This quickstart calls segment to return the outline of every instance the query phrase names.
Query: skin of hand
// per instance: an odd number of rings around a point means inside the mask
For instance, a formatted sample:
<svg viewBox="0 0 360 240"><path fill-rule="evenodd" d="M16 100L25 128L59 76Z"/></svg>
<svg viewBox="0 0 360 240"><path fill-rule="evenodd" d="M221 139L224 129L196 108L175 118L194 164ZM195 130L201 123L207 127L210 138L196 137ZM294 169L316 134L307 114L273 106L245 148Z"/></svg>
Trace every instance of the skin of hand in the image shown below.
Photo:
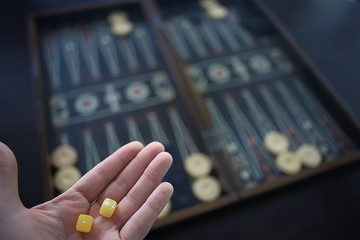
<svg viewBox="0 0 360 240"><path fill-rule="evenodd" d="M25 239L29 240L76 239L113 240L117 239L128 240L143 239L150 230L158 215L170 198L173 192L172 184L166 182L160 183L162 179L172 164L172 158L170 154L164 151L164 146L157 142L153 142L144 147L140 142L132 142L119 149L88 172L74 185L64 193L49 201L29 209L25 208L21 203L18 192L18 182L17 163L13 152L4 144L0 142L0 238L10 240ZM87 214L93 217L92 230L88 233L77 232L75 228L79 214ZM104 198L111 198L118 203L112 218L105 218L98 213Z"/></svg>

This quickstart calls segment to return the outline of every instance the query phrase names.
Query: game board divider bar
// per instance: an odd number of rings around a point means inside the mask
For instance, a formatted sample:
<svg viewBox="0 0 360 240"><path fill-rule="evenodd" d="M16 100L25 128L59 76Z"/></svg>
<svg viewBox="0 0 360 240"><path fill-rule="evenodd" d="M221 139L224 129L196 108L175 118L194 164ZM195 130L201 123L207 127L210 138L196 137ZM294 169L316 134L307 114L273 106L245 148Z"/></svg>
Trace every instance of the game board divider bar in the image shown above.
<svg viewBox="0 0 360 240"><path fill-rule="evenodd" d="M205 104L200 94L196 90L194 85L190 77L185 71L185 64L181 57L178 54L166 37L165 33L156 27L154 31L160 43L160 46L163 47L163 54L172 65L172 70L174 71L176 84L178 84L180 92L182 93L192 116L195 120L195 122L203 135L210 132L216 133L212 120ZM207 144L205 144L209 152L213 154L214 158L224 160L215 162L216 167L221 169L222 175L219 177L227 184L224 186L229 186L230 191L238 194L242 184L232 167L232 163L228 155L223 150L215 151ZM143 1L152 23L157 20L159 20L159 14L158 7L155 1L147 1ZM220 145L220 141L216 134L212 134L216 137L216 142Z"/></svg>
<svg viewBox="0 0 360 240"><path fill-rule="evenodd" d="M46 132L46 115L45 113L46 109L44 91L44 87L42 81L42 76L40 68L40 62L41 64L39 53L38 39L36 33L36 15L30 15L27 22L30 39L29 43L30 55L30 67L32 76L35 86L35 95L37 118L37 129L40 146L39 150L40 154L40 159L42 171L43 197L44 201L48 201L54 197L53 185L53 181L51 175L51 168L50 153L47 151L48 147L48 143L46 134L42 134Z"/></svg>
<svg viewBox="0 0 360 240"><path fill-rule="evenodd" d="M169 67L178 88L194 121L195 124L202 134L206 132L215 132L214 126L204 102L201 96L196 91L195 87L190 78L185 72L185 64L167 39L164 32L160 30L162 23L159 16L159 12L155 1L145 1L143 3L145 13L152 24L151 27L158 42L161 51ZM224 187L228 187L229 192L237 195L242 184L236 174L232 169L230 160L223 150L215 151L209 148L208 144L205 144L208 152L212 154L215 159L220 159L225 161L214 161L215 168L220 172L219 178ZM221 142L217 139L219 146Z"/></svg>
<svg viewBox="0 0 360 240"><path fill-rule="evenodd" d="M191 115L195 121L197 128L201 130L205 130L213 128L213 125L210 116L207 112L205 105L204 105L200 95L197 93L191 80L187 74L185 74L184 69L185 64L181 58L177 54L175 50L172 46L167 40L162 31L160 30L161 26L153 27L153 31L156 38L159 43L159 46L164 57L171 70L171 73L174 77L176 83ZM147 1L143 1L144 6L144 10L153 26L158 25L161 21L154 5L156 3L153 1Z"/></svg>

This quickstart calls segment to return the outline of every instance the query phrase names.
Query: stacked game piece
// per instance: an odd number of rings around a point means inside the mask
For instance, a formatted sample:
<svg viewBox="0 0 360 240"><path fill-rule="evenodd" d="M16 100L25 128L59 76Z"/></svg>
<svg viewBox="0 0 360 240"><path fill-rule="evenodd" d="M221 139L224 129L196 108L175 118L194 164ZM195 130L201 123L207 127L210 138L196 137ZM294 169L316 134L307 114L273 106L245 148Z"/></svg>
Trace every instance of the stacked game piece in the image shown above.
<svg viewBox="0 0 360 240"><path fill-rule="evenodd" d="M51 158L53 166L57 169L54 176L54 182L55 186L60 192L64 192L68 189L74 184L81 178L81 173L79 169L75 167L78 159L78 155L76 149L70 145L66 144L63 144L58 146L53 150Z"/></svg>

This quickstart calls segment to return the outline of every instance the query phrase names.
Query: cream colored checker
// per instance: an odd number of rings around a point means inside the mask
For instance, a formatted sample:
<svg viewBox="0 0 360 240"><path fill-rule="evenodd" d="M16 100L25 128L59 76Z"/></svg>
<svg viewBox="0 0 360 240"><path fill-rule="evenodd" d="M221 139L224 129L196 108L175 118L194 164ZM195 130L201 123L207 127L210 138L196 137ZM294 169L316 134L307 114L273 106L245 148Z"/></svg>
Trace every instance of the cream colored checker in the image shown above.
<svg viewBox="0 0 360 240"><path fill-rule="evenodd" d="M206 9L210 6L208 5L218 4L216 0L200 0L199 3L200 6Z"/></svg>
<svg viewBox="0 0 360 240"><path fill-rule="evenodd" d="M200 6L203 7L209 16L214 19L219 20L226 18L228 16L228 12L227 8L221 5L215 0L203 0L199 2Z"/></svg>
<svg viewBox="0 0 360 240"><path fill-rule="evenodd" d="M81 177L81 173L78 168L77 168L73 166L64 166L57 170L54 177L54 182L55 186L59 191L64 192L76 183Z"/></svg>
<svg viewBox="0 0 360 240"><path fill-rule="evenodd" d="M121 36L126 36L130 34L133 31L134 27L132 23L132 22L125 20L127 21L118 22L114 22L111 26L111 31L114 35Z"/></svg>
<svg viewBox="0 0 360 240"><path fill-rule="evenodd" d="M186 171L191 177L196 178L202 177L207 175L210 174L211 170L212 170L213 166L211 159L206 155L202 153L194 153L190 155L185 159L184 166Z"/></svg>
<svg viewBox="0 0 360 240"><path fill-rule="evenodd" d="M218 5L207 9L207 14L212 18L216 20L220 20L226 18L228 16L228 12L227 8L224 7L220 5Z"/></svg>
<svg viewBox="0 0 360 240"><path fill-rule="evenodd" d="M115 23L113 22L123 21L127 21L128 19L128 14L126 12L122 11L114 11L109 14L107 19L110 24Z"/></svg>
<svg viewBox="0 0 360 240"><path fill-rule="evenodd" d="M172 205L170 200L169 202L168 200L168 202L158 216L157 219L162 219L166 217L170 213Z"/></svg>
<svg viewBox="0 0 360 240"><path fill-rule="evenodd" d="M210 176L206 176L195 180L192 186L192 189L195 196L197 198L201 201L206 202L210 202L215 200L220 197L221 191L221 185L219 181L214 177Z"/></svg>
<svg viewBox="0 0 360 240"><path fill-rule="evenodd" d="M54 167L59 168L66 166L73 165L75 165L78 159L78 154L75 148L70 145L66 144L64 144L59 146L54 149L51 155L51 160Z"/></svg>
<svg viewBox="0 0 360 240"><path fill-rule="evenodd" d="M299 156L304 166L308 167L309 168L313 168L319 166L321 163L322 157L320 152L314 145L308 144L303 144L297 149L296 154L297 155Z"/></svg>
<svg viewBox="0 0 360 240"><path fill-rule="evenodd" d="M211 8L215 6L217 6L220 4L215 0L200 0L199 3L199 5L205 9L206 10Z"/></svg>
<svg viewBox="0 0 360 240"><path fill-rule="evenodd" d="M288 150L290 144L286 136L285 135L275 131L270 131L265 135L264 142L264 146L271 154L276 155L277 155L282 152Z"/></svg>
<svg viewBox="0 0 360 240"><path fill-rule="evenodd" d="M298 173L299 172L300 172L302 165L301 160L299 156L292 152L282 152L276 157L276 161L275 163L278 169L284 173L288 175L293 175Z"/></svg>
<svg viewBox="0 0 360 240"><path fill-rule="evenodd" d="M126 12L120 11L116 11L109 14L108 18L108 22L110 23L112 33L115 35L120 36L126 36L130 34L133 31L134 27L133 23L128 19L128 15Z"/></svg>

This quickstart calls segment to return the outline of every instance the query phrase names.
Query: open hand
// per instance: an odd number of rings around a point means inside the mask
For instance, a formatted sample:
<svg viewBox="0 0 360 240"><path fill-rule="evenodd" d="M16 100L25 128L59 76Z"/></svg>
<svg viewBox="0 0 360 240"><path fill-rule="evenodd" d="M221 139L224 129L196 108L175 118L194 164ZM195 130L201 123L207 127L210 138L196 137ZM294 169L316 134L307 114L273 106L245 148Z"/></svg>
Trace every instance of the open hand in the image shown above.
<svg viewBox="0 0 360 240"><path fill-rule="evenodd" d="M77 239L116 240L114 239L129 240L143 239L150 230L158 215L170 198L173 192L173 186L167 182L159 184L172 164L172 158L170 154L164 151L163 145L157 142L151 143L144 147L140 142L131 142L118 150L100 163L82 177L75 185L65 192L52 200L29 209L25 208L20 201L17 186L17 165L15 157L11 150L5 145L0 142L0 233L1 239L14 240L28 239L27 240ZM88 214L94 218L91 231L87 233L78 232L75 228L79 214ZM105 218L98 213L104 198L111 198L118 203L116 210L111 218ZM96 198L97 200L91 205Z"/></svg>

